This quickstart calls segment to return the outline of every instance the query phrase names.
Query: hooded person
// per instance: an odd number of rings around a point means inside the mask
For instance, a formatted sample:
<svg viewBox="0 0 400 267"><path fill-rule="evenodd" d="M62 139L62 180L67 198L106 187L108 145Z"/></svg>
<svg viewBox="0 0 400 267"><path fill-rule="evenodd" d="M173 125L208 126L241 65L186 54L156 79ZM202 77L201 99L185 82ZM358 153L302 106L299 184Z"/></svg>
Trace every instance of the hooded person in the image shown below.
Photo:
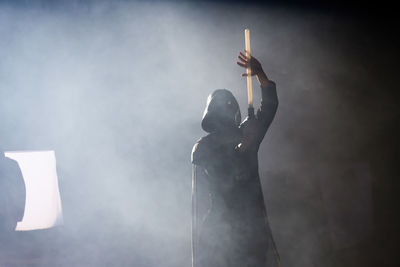
<svg viewBox="0 0 400 267"><path fill-rule="evenodd" d="M255 115L249 112L249 116L242 123L239 105L231 92L225 89L219 89L213 92L208 98L201 125L208 134L195 143L192 153L193 172L192 213L192 267L244 267L279 266L279 259L268 222L258 170L258 149L276 113L278 102L275 83L269 80L263 70L258 60L253 57L248 58L240 51L238 65L245 68L250 68L252 74L257 76L261 86L262 97L260 106Z"/></svg>

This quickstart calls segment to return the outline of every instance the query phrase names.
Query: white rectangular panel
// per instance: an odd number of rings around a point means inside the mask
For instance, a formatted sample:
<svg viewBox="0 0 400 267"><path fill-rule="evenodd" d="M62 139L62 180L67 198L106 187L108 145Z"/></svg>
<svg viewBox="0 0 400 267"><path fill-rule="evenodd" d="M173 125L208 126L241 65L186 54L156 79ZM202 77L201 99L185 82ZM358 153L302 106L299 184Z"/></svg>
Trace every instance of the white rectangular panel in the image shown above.
<svg viewBox="0 0 400 267"><path fill-rule="evenodd" d="M22 173L26 189L26 198L24 215L22 221L18 222L15 231L25 231L50 228L63 223L62 210L61 202L58 184L58 179L56 169L56 160L54 151L14 151L12 152L5 152L5 156L14 160L17 161Z"/></svg>

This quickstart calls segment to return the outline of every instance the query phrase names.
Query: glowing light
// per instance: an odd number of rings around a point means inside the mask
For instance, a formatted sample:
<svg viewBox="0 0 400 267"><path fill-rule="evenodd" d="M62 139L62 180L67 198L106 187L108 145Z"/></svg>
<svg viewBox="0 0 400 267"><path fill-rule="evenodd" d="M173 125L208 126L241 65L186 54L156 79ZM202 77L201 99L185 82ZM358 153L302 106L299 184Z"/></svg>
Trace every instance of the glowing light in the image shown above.
<svg viewBox="0 0 400 267"><path fill-rule="evenodd" d="M249 68L246 69L247 75L247 81L248 97L248 101L249 107L253 107L252 87L252 82L251 69ZM245 29L245 41L246 57L249 58L250 58L251 54L250 39L250 33L249 29Z"/></svg>
<svg viewBox="0 0 400 267"><path fill-rule="evenodd" d="M17 152L5 152L5 156L17 161L22 173L26 189L26 196L25 209L22 221L18 222L15 231L25 231L50 228L63 223L61 202L58 184L58 179L56 169L56 160L54 151L19 151Z"/></svg>

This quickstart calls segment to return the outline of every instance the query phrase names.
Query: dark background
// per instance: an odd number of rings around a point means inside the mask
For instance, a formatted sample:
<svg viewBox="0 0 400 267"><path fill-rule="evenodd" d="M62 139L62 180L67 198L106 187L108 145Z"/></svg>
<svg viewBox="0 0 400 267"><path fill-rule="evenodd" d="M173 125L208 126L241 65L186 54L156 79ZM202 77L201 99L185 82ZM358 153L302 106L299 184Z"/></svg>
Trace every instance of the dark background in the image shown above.
<svg viewBox="0 0 400 267"><path fill-rule="evenodd" d="M190 153L193 143L204 134L200 128L200 120L208 92L221 86L231 89L238 99L243 111L247 109L245 85L235 64L236 53L244 47L243 28L250 27L252 35L252 49L271 79L277 83L280 107L260 150L260 173L271 225L283 266L398 266L397 249L399 217L397 208L399 143L398 45L393 6L383 3L296 1L166 1L2 1L0 7L0 96L1 146L6 150L54 149L56 153L65 224L54 229L20 233L0 242L0 266L190 266L190 206L191 174Z"/></svg>

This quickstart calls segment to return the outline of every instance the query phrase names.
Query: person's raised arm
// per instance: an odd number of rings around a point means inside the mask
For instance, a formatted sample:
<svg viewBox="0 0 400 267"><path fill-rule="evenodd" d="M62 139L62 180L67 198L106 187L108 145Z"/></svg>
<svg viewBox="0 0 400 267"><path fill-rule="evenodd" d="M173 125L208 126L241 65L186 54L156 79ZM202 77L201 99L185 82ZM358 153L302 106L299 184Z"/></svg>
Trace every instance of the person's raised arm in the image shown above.
<svg viewBox="0 0 400 267"><path fill-rule="evenodd" d="M243 151L252 146L257 145L256 148L260 144L274 117L278 106L278 101L275 82L269 80L262 67L260 62L254 57L246 57L245 53L239 52L237 64L245 69L250 68L251 74L252 76L256 75L261 87L261 105L256 114L255 120L247 119L246 127L244 127L244 137L240 149ZM247 73L243 73L242 76L247 76Z"/></svg>
<svg viewBox="0 0 400 267"><path fill-rule="evenodd" d="M252 76L256 76L260 84L262 93L261 105L261 109L265 109L265 104L267 104L269 108L276 110L278 104L278 100L276 91L276 87L274 82L269 80L263 69L261 64L256 58L252 56L249 58L245 56L245 53L239 52L237 64L245 69L250 68ZM242 76L247 76L247 73L243 73Z"/></svg>

